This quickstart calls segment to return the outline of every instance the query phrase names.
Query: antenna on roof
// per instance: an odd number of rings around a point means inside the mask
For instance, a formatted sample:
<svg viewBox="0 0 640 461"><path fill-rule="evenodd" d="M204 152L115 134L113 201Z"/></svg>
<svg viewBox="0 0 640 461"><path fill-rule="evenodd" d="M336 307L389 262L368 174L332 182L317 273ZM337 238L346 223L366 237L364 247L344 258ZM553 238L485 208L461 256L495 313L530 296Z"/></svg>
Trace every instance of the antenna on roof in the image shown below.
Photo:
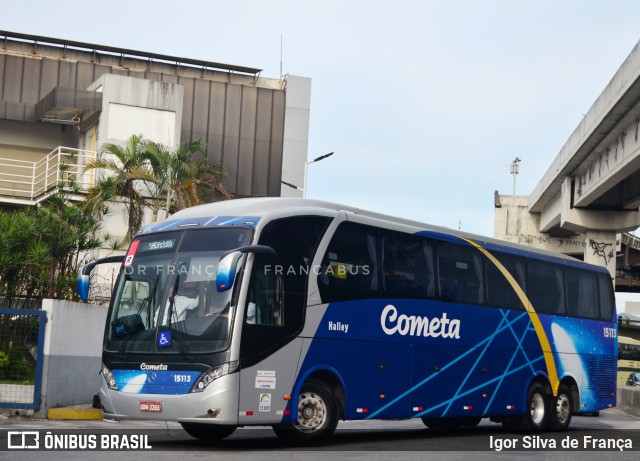
<svg viewBox="0 0 640 461"><path fill-rule="evenodd" d="M283 34L281 34L280 54L280 78L284 77L283 76Z"/></svg>

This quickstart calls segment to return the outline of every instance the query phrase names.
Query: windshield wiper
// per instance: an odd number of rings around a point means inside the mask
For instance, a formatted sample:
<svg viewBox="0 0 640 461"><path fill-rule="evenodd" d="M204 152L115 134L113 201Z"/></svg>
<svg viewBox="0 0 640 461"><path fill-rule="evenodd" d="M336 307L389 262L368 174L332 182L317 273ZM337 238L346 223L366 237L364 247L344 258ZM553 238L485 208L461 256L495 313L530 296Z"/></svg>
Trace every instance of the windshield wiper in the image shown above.
<svg viewBox="0 0 640 461"><path fill-rule="evenodd" d="M174 285L170 293L169 300L168 298L169 303L166 314L167 316L167 325L169 329L171 329L172 323L172 318L174 313L175 299L177 295L179 287L180 278L180 274L178 274L175 281Z"/></svg>
<svg viewBox="0 0 640 461"><path fill-rule="evenodd" d="M187 333L184 321L178 321L178 317L179 313L175 310L175 300L178 293L180 278L180 270L174 284L172 292L169 299L169 305L167 309L168 321L167 326L170 331L172 328L172 321L175 314L177 330L180 332L180 337L176 338L178 345L179 351L185 360L192 360L192 358L189 354L187 347L183 338ZM186 263L182 262L180 267L186 267Z"/></svg>
<svg viewBox="0 0 640 461"><path fill-rule="evenodd" d="M160 274L158 274L154 283L153 288L149 293L149 295L145 298L143 300L135 315L139 317L145 306L150 306L151 300L154 294L157 287L158 282L160 278ZM119 356L124 357L126 354L126 347L131 336L131 334L125 325L126 335L124 339L123 343L119 351ZM125 274L125 284L127 280L132 281L131 277ZM148 321L150 326L150 316L148 315Z"/></svg>

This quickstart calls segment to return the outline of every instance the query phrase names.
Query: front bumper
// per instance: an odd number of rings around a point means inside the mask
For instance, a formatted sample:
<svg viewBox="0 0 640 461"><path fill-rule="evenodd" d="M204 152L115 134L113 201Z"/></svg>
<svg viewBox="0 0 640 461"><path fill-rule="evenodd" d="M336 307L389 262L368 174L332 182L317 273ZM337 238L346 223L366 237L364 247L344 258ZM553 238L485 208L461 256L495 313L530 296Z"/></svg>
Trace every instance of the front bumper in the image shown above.
<svg viewBox="0 0 640 461"><path fill-rule="evenodd" d="M238 425L238 405L239 373L233 373L215 380L202 392L172 395L114 391L108 388L105 381L101 380L100 394L104 418L117 420L124 419L154 420L232 425ZM145 406L147 410L151 407L155 410L159 407L160 411L145 411L141 409L141 402L154 403Z"/></svg>

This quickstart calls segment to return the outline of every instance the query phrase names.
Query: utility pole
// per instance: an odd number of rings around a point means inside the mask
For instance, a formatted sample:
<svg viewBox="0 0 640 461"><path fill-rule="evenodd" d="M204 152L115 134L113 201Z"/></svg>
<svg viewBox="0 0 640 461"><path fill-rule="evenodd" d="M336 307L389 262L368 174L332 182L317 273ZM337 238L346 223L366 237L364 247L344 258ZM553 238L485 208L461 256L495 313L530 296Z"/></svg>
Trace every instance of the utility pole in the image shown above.
<svg viewBox="0 0 640 461"><path fill-rule="evenodd" d="M513 161L511 165L510 172L513 176L513 194L515 197L516 193L516 178L519 173L519 164L522 160L520 158L516 157Z"/></svg>

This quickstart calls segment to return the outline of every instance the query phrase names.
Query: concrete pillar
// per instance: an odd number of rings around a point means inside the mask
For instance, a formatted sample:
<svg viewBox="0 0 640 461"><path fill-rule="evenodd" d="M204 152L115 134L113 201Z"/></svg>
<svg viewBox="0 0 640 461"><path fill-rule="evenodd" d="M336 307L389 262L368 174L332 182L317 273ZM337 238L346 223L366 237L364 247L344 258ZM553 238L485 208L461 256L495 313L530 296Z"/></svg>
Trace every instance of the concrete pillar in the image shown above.
<svg viewBox="0 0 640 461"><path fill-rule="evenodd" d="M615 277L616 255L617 244L615 231L587 231L585 234L585 242L584 261L589 263L606 267L609 271L613 279Z"/></svg>

